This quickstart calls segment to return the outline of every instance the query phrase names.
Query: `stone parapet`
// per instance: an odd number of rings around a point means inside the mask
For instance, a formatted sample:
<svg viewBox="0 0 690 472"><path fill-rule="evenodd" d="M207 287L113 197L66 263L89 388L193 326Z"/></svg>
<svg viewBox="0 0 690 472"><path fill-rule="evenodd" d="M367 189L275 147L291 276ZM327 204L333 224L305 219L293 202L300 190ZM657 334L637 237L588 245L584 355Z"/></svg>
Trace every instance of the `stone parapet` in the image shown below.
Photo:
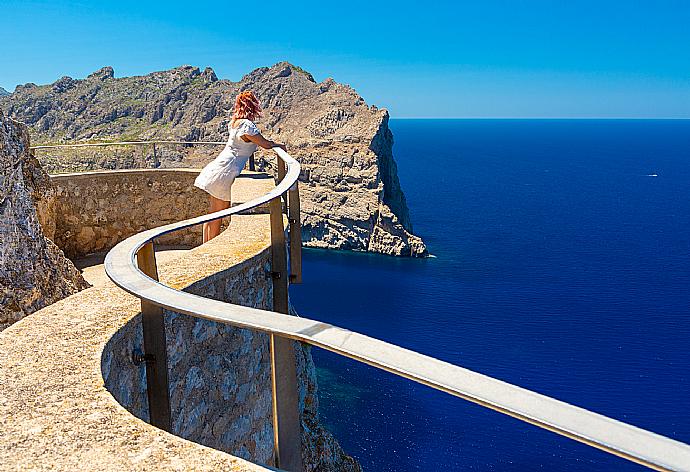
<svg viewBox="0 0 690 472"><path fill-rule="evenodd" d="M145 230L202 215L208 211L208 195L192 185L200 170L188 169L138 169L51 175L51 180L55 188L56 199L53 214L54 222L45 222L44 226L54 227L54 242L71 258L108 250L127 237ZM266 184L272 180L264 174L245 172L237 179L239 184L234 186L233 203L245 202L249 195L257 195L257 189L266 188ZM166 235L159 242L167 245L198 246L201 242L201 229L193 227Z"/></svg>
<svg viewBox="0 0 690 472"><path fill-rule="evenodd" d="M102 276L91 287L38 311L0 334L0 470L96 470L100 471L143 470L224 470L257 471L273 465L273 438L268 338L265 334L169 312L165 316L173 427L171 435L148 424L145 365L133 362L133 353L143 350L140 302ZM268 310L272 309L269 215L260 213L233 216L227 229L209 243L161 256L157 268L163 284L208 298ZM127 214L128 204L151 209L162 203L148 201L156 197L171 200L175 194L185 195L185 182L193 182L194 171L151 171L147 170L60 176L56 185L64 189L61 198L74 201L72 227L112 228L115 221L132 221L133 215L118 215L115 209ZM295 342L302 428L302 453L306 472L321 470L358 472L362 469L341 448L319 421L315 370L309 348ZM251 173L235 183L239 202L252 199L271 190L274 179ZM132 224L126 231L116 232L99 247L106 249L137 229ZM184 204L169 209L174 221L184 219ZM74 254L92 253L94 245L71 245ZM63 242L64 225L57 216L55 239ZM143 220L148 227L163 224L159 215ZM126 190L145 195L140 202L125 197ZM103 198L97 207L79 199ZM100 208L112 208L97 217L92 216ZM137 206L129 213L146 216ZM108 194L117 202L108 206Z"/></svg>

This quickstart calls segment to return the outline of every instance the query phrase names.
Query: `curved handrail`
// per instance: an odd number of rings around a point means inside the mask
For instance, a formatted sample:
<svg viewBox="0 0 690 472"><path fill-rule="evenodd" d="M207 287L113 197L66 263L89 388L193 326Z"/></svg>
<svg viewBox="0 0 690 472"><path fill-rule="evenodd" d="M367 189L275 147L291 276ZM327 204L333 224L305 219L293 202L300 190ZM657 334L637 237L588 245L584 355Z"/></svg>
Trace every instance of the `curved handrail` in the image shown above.
<svg viewBox="0 0 690 472"><path fill-rule="evenodd" d="M148 230L132 236L116 245L105 257L105 271L112 281L122 289L145 301L170 310L196 317L260 331L310 344L331 351L473 402L657 470L676 471L690 471L690 446L680 442L490 377L389 343L319 321L221 302L170 288L146 275L137 267L136 256L139 250L154 239L168 233L239 213L264 204L288 191L299 180L300 164L281 148L272 148L288 168L284 178L268 193L245 203L225 210Z"/></svg>

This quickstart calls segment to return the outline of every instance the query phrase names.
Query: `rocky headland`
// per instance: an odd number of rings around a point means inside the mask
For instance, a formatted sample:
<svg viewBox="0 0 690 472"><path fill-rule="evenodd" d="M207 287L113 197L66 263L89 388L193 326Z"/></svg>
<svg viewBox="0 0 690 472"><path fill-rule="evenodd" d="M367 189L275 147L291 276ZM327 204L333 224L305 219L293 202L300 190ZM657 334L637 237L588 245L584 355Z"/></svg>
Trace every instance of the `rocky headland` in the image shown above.
<svg viewBox="0 0 690 472"><path fill-rule="evenodd" d="M286 143L303 167L301 191L303 218L303 238L305 246L368 251L392 255L425 256L427 251L423 241L413 234L408 208L400 184L392 151L393 137L388 125L388 111L367 104L352 88L329 79L318 84L308 72L283 61L271 67L257 68L237 82L219 80L213 70L186 66L136 77L115 78L113 68L105 67L81 80L65 77L49 85L26 84L17 87L14 93L0 98L0 107L7 115L28 125L36 144L142 140L225 141L235 95L240 91L251 89L258 95L264 107L264 114L257 124L268 138ZM219 148L210 146L178 147L160 146L155 155L152 148L113 147L82 150L43 151L37 155L49 172L142 167L200 167L214 157ZM271 169L273 160L268 152L258 161L264 168Z"/></svg>
<svg viewBox="0 0 690 472"><path fill-rule="evenodd" d="M54 230L55 193L48 176L29 151L29 135L25 126L6 117L0 112L0 331L27 315L87 287L87 283L73 264L53 242Z"/></svg>

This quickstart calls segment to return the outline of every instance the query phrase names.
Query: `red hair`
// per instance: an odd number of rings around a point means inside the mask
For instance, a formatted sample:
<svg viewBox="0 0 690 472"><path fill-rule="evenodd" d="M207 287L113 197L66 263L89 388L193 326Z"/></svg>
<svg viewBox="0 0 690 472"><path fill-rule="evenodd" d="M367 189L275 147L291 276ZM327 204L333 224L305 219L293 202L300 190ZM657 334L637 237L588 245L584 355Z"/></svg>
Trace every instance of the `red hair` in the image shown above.
<svg viewBox="0 0 690 472"><path fill-rule="evenodd" d="M261 115L261 107L258 99L252 91L245 91L238 94L236 98L232 120L233 122L240 119L248 119L253 121Z"/></svg>

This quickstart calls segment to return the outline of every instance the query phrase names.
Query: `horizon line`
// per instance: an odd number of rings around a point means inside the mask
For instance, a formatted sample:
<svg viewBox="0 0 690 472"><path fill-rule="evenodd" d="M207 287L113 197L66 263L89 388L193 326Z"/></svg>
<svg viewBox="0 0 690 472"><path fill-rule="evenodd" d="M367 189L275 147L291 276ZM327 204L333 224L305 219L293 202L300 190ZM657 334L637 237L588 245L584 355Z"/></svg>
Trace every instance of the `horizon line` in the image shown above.
<svg viewBox="0 0 690 472"><path fill-rule="evenodd" d="M389 119L410 120L483 120L666 120L689 121L690 117L502 117L500 116L494 117L417 117L403 116L405 117L396 117L391 115Z"/></svg>

